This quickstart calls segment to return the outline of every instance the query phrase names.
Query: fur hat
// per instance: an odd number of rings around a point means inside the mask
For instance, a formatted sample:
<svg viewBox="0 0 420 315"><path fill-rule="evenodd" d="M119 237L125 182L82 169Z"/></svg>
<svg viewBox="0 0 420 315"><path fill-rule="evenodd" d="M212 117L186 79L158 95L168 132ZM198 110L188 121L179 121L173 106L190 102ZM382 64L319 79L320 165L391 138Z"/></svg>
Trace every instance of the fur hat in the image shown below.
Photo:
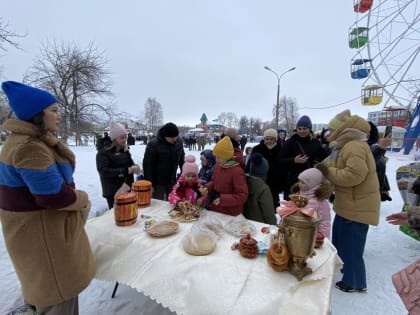
<svg viewBox="0 0 420 315"><path fill-rule="evenodd" d="M340 128L344 123L346 121L351 118L351 113L348 109L341 112L334 117L328 124L328 129L332 130L336 130Z"/></svg>
<svg viewBox="0 0 420 315"><path fill-rule="evenodd" d="M269 168L269 165L266 159L259 153L252 153L249 160L249 175L263 179L265 182Z"/></svg>
<svg viewBox="0 0 420 315"><path fill-rule="evenodd" d="M51 94L49 92L20 83L12 81L6 81L2 83L2 90L6 95L9 101L9 104L16 116L21 120L28 120L44 110L46 108L55 103L57 103L57 99Z"/></svg>
<svg viewBox="0 0 420 315"><path fill-rule="evenodd" d="M271 137L277 139L278 134L277 133L275 129L267 129L264 133L264 137Z"/></svg>
<svg viewBox="0 0 420 315"><path fill-rule="evenodd" d="M323 176L322 172L319 169L315 168L309 168L302 172L298 175L298 179L305 183L308 187L310 189L314 188L315 186L320 185L322 180Z"/></svg>
<svg viewBox="0 0 420 315"><path fill-rule="evenodd" d="M301 116L297 122L296 127L296 128L303 127L307 128L311 130L312 130L312 124L311 120L308 116L304 115L302 117Z"/></svg>
<svg viewBox="0 0 420 315"><path fill-rule="evenodd" d="M125 128L125 127L118 123L112 122L110 128L109 135L111 139L111 140L115 140L118 137L122 135L127 135L127 131Z"/></svg>
<svg viewBox="0 0 420 315"><path fill-rule="evenodd" d="M198 165L195 163L196 159L193 155L188 155L185 157L185 161L182 167L182 175L184 176L189 173L194 173L196 176L198 173Z"/></svg>
<svg viewBox="0 0 420 315"><path fill-rule="evenodd" d="M221 158L227 160L228 160L232 159L234 154L234 150L231 139L227 136L225 136L219 141L217 143L213 149L213 155L217 158Z"/></svg>
<svg viewBox="0 0 420 315"><path fill-rule="evenodd" d="M177 127L174 123L170 122L168 123L167 123L160 129L162 137L170 137L168 138L176 137L179 135L179 131Z"/></svg>

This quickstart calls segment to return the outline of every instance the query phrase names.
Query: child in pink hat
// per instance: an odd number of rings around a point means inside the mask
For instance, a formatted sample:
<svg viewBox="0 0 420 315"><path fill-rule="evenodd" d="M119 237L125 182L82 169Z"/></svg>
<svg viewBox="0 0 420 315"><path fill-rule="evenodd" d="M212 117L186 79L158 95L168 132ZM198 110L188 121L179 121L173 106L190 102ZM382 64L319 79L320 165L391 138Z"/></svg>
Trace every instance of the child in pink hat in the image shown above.
<svg viewBox="0 0 420 315"><path fill-rule="evenodd" d="M189 201L192 205L196 205L200 207L205 206L207 198L202 192L203 188L198 177L198 166L195 162L195 158L192 154L185 157L185 161L182 167L182 172L177 182L173 187L168 199L170 204L177 208L178 203L182 201Z"/></svg>
<svg viewBox="0 0 420 315"><path fill-rule="evenodd" d="M317 239L322 240L320 239L326 238L330 239L331 227L331 209L327 199L330 195L332 190L332 185L317 168L309 168L302 172L298 176L298 183L292 186L291 191L308 197L308 204L307 206L315 209L322 220L318 224L318 234Z"/></svg>

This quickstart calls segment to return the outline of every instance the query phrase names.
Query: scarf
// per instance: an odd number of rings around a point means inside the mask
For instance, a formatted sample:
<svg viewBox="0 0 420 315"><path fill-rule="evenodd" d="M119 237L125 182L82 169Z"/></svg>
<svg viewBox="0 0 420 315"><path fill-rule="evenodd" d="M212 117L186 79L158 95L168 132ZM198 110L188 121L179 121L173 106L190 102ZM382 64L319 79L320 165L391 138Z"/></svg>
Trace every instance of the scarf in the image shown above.
<svg viewBox="0 0 420 315"><path fill-rule="evenodd" d="M348 128L343 130L343 132L338 136L336 140L331 142L329 146L331 150L331 152L327 162L329 167L337 167L337 161L339 154L341 150L348 142L353 141L367 141L367 136L364 132L357 129L352 128Z"/></svg>

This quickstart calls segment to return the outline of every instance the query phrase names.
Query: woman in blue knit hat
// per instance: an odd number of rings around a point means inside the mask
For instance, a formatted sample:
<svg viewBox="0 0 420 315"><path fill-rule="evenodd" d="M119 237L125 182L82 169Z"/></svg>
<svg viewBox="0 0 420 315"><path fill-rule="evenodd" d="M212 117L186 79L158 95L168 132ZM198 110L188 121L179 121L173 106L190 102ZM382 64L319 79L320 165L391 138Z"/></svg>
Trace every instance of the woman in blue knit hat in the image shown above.
<svg viewBox="0 0 420 315"><path fill-rule="evenodd" d="M290 187L298 181L298 175L303 171L314 166L315 163L321 161L328 156L328 152L322 147L320 142L313 136L311 119L308 116L304 115L298 119L296 126L296 133L289 138L281 149L279 155L278 160L281 170L287 170L287 175L282 186L284 187L284 199L289 200Z"/></svg>
<svg viewBox="0 0 420 315"><path fill-rule="evenodd" d="M28 314L35 307L37 314L78 314L78 294L88 286L95 272L94 259L84 227L90 208L90 202L86 192L76 189L73 177L75 166L75 156L56 136L61 119L56 98L46 91L13 81L2 82L2 89L8 98L9 104L17 118L7 120L2 126L9 134L0 153L0 217L5 243L20 282L25 302L30 303L19 310L27 309Z"/></svg>

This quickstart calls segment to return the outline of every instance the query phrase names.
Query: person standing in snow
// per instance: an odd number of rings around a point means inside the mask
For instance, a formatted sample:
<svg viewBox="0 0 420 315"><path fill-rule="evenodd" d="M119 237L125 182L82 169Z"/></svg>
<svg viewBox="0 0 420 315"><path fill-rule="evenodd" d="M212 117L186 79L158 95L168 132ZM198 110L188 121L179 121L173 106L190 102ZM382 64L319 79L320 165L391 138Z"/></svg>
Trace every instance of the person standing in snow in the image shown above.
<svg viewBox="0 0 420 315"><path fill-rule="evenodd" d="M290 187L298 181L298 175L303 171L314 166L315 163L321 161L328 156L328 152L326 152L317 139L316 140L312 133L312 123L309 117L304 115L298 119L296 126L296 131L284 144L279 151L278 160L280 172L286 171L287 173L283 181L282 186L284 190L284 199L289 200Z"/></svg>
<svg viewBox="0 0 420 315"><path fill-rule="evenodd" d="M144 179L152 182L152 198L162 200L167 200L173 186L177 180L177 174L178 166L181 170L183 165L185 156L182 140L178 138L179 132L177 126L173 123L169 122L159 129L157 136L148 143L144 154L143 163Z"/></svg>
<svg viewBox="0 0 420 315"><path fill-rule="evenodd" d="M269 169L264 180L270 188L270 190L272 197L274 210L279 204L279 194L282 190L282 183L286 180L287 174L287 169L285 168L281 169L279 166L278 158L281 148L277 141L277 131L274 129L267 129L264 133L264 139L261 140L260 143L252 148L252 154L257 153L261 154L269 164ZM244 171L249 172L250 169L249 160Z"/></svg>
<svg viewBox="0 0 420 315"><path fill-rule="evenodd" d="M95 272L94 259L84 227L90 208L90 203L87 193L76 189L73 177L75 166L75 155L56 136L61 119L57 99L49 92L20 83L11 81L2 82L2 89L8 98L9 104L17 118L8 119L2 126L9 134L0 154L0 217L5 243L21 285L24 301L35 307L37 314L61 314L78 315L78 296L90 283Z"/></svg>
<svg viewBox="0 0 420 315"><path fill-rule="evenodd" d="M98 151L96 157L96 165L100 177L103 195L103 197L107 200L108 208L111 209L114 204L114 197L117 191L125 192L129 191L134 180L134 174L139 174L141 170L139 165L135 164L133 160L127 144L127 131L123 125L116 123L111 123L110 130L111 145ZM125 183L124 187L121 186Z"/></svg>
<svg viewBox="0 0 420 315"><path fill-rule="evenodd" d="M370 125L366 120L356 115L351 115L350 110L345 110L334 117L329 123L328 127L331 133L327 137L331 153L329 157L316 165L328 180L334 184L335 194L333 209L336 213L333 224L332 233L332 241L344 263L342 280L336 283L336 288L344 292L363 292L367 289L365 264L363 256L369 225L378 225L379 221L380 200L379 185L376 170L376 164L370 148L367 142L367 136L370 131Z"/></svg>

